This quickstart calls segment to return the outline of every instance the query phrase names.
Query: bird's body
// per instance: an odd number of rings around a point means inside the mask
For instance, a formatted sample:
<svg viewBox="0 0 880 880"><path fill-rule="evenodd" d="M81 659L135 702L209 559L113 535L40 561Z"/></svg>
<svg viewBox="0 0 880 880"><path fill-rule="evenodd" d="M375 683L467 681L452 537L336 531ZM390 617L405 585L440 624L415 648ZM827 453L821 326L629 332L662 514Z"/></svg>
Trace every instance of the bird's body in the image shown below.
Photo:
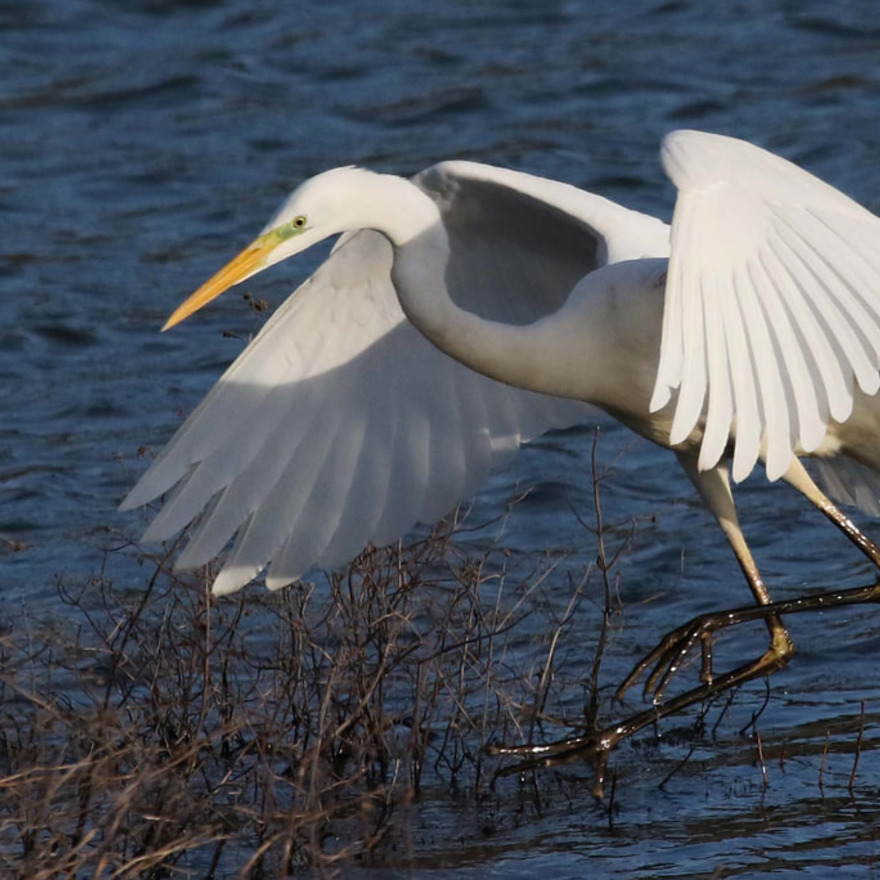
<svg viewBox="0 0 880 880"><path fill-rule="evenodd" d="M325 264L285 303L218 383L131 493L124 506L140 505L180 484L147 533L152 540L171 536L201 514L194 536L178 561L180 568L205 564L238 535L213 589L221 593L238 589L268 564L267 585L281 587L317 564L335 567L365 546L395 540L416 522L436 520L476 488L492 467L531 436L585 419L585 403L597 405L643 436L672 449L727 534L758 602L770 601L736 520L728 473L741 480L761 461L771 479L785 478L849 533L851 525L806 475L797 457L810 454L823 460L823 479L837 497L880 513L880 397L880 220L831 187L776 156L733 138L678 131L664 141L664 166L680 190L672 227L565 184L471 162L441 162L409 180L349 167L326 172L299 186L251 246L182 305L165 326L176 323L227 288L333 234L345 233Z"/></svg>

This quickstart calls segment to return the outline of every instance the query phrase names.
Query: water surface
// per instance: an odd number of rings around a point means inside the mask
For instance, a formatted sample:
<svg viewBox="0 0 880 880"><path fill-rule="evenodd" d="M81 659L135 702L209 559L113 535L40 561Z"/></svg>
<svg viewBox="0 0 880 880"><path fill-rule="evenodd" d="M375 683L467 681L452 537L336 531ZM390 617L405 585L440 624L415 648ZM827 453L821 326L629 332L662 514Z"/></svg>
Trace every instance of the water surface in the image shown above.
<svg viewBox="0 0 880 880"><path fill-rule="evenodd" d="M351 163L407 174L445 157L473 158L562 179L667 218L674 196L656 161L661 135L675 127L695 127L749 138L803 164L871 208L880 208L880 29L873 4L746 0L712 8L693 2L435 2L426 8L395 0L368 3L192 2L84 0L32 0L0 5L0 203L4 217L0 254L0 557L7 618L64 614L55 586L104 576L137 591L146 577L134 550L118 550L145 525L143 513L119 514L115 507L146 465L138 449L158 450L263 320L239 295L229 295L172 334L156 333L173 306L257 232L282 196L304 177L330 166ZM560 877L617 875L660 877L786 875L867 876L876 857L877 753L866 746L856 787L848 791L850 756L835 756L822 790L816 782L826 730L844 753L853 747L861 700L867 700L865 742L876 741L878 631L872 611L850 610L791 622L800 652L791 667L772 680L770 704L761 721L766 745L802 743L802 753L771 765L769 788L764 788L752 740L731 723L661 791L657 787L682 755L674 745L621 750L615 821L591 803L588 774L561 775L535 798L506 786L477 834L470 806L457 813L439 784L415 810L419 854L397 868L435 874ZM597 416L603 428L599 459L616 470L603 495L609 522L639 518L632 552L623 560L620 590L628 611L615 645L620 670L671 626L698 612L747 601L731 552L669 457ZM592 432L571 431L528 449L477 498L477 516L490 518L518 491L533 490L508 521L500 540L516 554L582 549L581 567L596 551L573 511L590 511L589 458ZM754 476L739 492L745 526L774 596L792 596L809 586L853 586L871 578L870 567L813 511L787 491ZM318 263L318 253L277 269L252 289L274 307ZM738 703L742 714L764 699L757 684ZM562 575L547 588L563 603L568 582Z"/></svg>

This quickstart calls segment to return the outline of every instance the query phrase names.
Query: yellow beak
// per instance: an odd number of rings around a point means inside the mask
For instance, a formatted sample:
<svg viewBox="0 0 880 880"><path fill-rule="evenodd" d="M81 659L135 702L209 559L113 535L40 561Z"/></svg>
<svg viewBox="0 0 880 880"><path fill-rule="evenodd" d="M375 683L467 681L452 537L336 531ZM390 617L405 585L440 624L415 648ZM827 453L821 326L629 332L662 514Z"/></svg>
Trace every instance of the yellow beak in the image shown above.
<svg viewBox="0 0 880 880"><path fill-rule="evenodd" d="M218 297L229 288L263 266L268 256L280 241L270 233L259 237L230 262L200 287L177 308L162 327L163 332L173 327L210 302Z"/></svg>

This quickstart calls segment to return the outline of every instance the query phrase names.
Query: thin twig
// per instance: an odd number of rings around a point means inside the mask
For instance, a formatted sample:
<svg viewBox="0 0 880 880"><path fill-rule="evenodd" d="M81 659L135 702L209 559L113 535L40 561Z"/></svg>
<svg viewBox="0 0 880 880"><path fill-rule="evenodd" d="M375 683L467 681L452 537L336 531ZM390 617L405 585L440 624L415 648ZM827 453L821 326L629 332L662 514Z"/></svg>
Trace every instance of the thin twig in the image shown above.
<svg viewBox="0 0 880 880"><path fill-rule="evenodd" d="M763 787L765 790L769 788L769 784L764 756L762 739L759 732L756 729L755 736L763 783Z"/></svg>
<svg viewBox="0 0 880 880"><path fill-rule="evenodd" d="M830 730L827 730L818 779L818 786L824 793L824 774L826 766L830 743Z"/></svg>
<svg viewBox="0 0 880 880"><path fill-rule="evenodd" d="M856 745L854 760L848 784L848 790L851 796L853 795L854 785L857 769L859 764L862 746L865 719L866 703L862 698L859 725L859 730Z"/></svg>

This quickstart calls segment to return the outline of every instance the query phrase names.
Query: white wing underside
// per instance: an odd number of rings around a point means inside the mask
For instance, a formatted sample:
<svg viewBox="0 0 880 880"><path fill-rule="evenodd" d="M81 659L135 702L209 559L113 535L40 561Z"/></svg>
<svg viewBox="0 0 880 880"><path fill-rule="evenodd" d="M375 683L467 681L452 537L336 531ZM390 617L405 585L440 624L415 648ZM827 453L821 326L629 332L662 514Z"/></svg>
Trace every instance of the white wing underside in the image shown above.
<svg viewBox="0 0 880 880"><path fill-rule="evenodd" d="M679 388L670 440L673 445L684 441L701 421L705 424L698 466L706 470L718 463L734 433L733 477L743 480L762 457L771 481L785 474L795 451L813 452L823 440L830 421L844 422L852 412L854 381L870 396L880 389L880 220L855 202L791 163L747 143L716 135L681 130L666 137L662 150L663 166L678 189L665 301L660 365L650 409L659 411L669 400L673 389Z"/></svg>
<svg viewBox="0 0 880 880"><path fill-rule="evenodd" d="M254 578L269 563L266 583L271 589L290 583L316 565L331 568L348 561L369 543L380 546L399 538L418 522L434 522L472 494L494 468L527 438L584 420L586 405L511 388L473 372L434 348L405 320L390 279L391 248L382 235L364 230L343 237L327 261L286 301L188 419L124 501L126 510L147 503L178 484L143 537L149 542L169 538L199 516L190 541L175 565L180 569L196 567L215 557L237 535L213 591L229 593ZM567 232L556 230L546 253L495 240L481 250L473 241L473 226L500 222L500 218L475 216L489 208L465 212L453 274L467 281L468 290L488 292L484 301L467 304L475 311L521 324L557 307L606 244L591 233L592 253L556 254ZM641 223L665 241L664 225L583 193L579 194L625 229ZM448 163L428 171L459 188L471 163ZM557 184L562 202L580 191ZM550 224L572 225L563 210ZM505 179L517 180L514 172L498 172Z"/></svg>

